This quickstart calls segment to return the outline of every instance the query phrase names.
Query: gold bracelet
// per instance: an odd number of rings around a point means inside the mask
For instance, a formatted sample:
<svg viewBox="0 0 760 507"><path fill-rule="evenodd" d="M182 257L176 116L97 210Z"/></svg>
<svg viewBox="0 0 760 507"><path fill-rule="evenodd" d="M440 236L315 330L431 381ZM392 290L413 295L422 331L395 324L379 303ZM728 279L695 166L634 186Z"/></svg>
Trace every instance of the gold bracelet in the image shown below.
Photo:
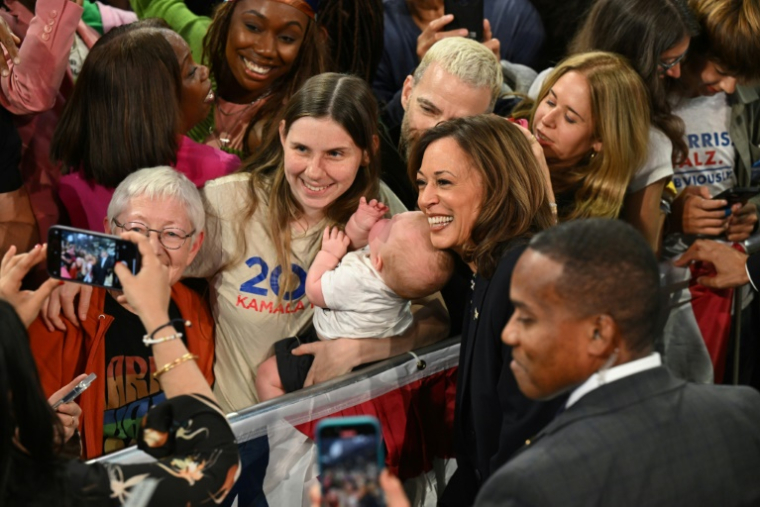
<svg viewBox="0 0 760 507"><path fill-rule="evenodd" d="M198 359L199 356L188 352L188 353L184 355L165 365L160 369L153 374L153 379L158 379L162 375L166 373L177 366L187 361L192 360Z"/></svg>

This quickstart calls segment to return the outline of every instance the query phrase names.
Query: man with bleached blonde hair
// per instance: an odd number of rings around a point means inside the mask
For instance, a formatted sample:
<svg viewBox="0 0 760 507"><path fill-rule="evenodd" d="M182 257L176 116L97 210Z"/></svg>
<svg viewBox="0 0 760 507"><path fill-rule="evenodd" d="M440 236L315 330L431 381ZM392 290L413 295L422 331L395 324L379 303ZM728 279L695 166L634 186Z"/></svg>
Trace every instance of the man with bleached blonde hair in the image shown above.
<svg viewBox="0 0 760 507"><path fill-rule="evenodd" d="M503 80L502 69L494 54L484 45L462 37L451 37L437 42L429 49L412 75L407 76L400 93L382 111L382 122L388 132L382 132L382 178L407 207L413 210L416 206L416 190L411 184L406 173L406 163L412 143L423 133L440 122L456 118L492 112L501 92Z"/></svg>
<svg viewBox="0 0 760 507"><path fill-rule="evenodd" d="M433 45L423 58L413 75L408 76L404 83L401 96L401 105L404 111L399 142L399 152L407 157L412 143L425 131L441 122L457 118L491 112L501 92L503 76L500 64L491 51L481 44L469 39L457 37L444 39Z"/></svg>

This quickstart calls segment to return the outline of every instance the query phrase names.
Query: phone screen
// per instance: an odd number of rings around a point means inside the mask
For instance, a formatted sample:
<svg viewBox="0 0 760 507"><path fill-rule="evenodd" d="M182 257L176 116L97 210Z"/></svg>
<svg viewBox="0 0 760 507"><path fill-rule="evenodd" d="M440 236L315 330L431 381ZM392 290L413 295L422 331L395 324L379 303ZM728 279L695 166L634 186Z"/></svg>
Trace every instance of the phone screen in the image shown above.
<svg viewBox="0 0 760 507"><path fill-rule="evenodd" d="M372 507L385 505L384 497L378 481L383 464L381 438L377 422L368 418L347 418L342 419L325 420L318 429L318 448L323 497L323 505L331 507L346 507L353 506Z"/></svg>
<svg viewBox="0 0 760 507"><path fill-rule="evenodd" d="M135 244L115 237L83 230L59 226L55 226L50 229L48 237L48 272L53 278L107 288L121 289L121 285L114 271L115 263L123 263L134 275L140 270L139 253Z"/></svg>

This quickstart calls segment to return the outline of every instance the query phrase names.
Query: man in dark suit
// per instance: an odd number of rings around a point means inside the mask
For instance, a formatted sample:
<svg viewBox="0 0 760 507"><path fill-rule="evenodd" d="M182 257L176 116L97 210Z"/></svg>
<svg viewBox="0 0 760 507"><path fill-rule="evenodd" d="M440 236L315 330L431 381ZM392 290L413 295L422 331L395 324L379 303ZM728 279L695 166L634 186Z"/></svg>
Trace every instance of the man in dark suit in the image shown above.
<svg viewBox="0 0 760 507"><path fill-rule="evenodd" d="M703 276L696 281L706 287L717 289L733 288L750 283L756 292L760 287L760 252L749 256L730 246L710 240L698 240L673 264L684 267L695 261L710 262L715 268L716 272L714 276Z"/></svg>
<svg viewBox="0 0 760 507"><path fill-rule="evenodd" d="M666 506L679 505L760 505L760 394L751 388L691 384L671 376L651 347L661 328L661 303L657 263L649 247L636 231L620 221L586 220L563 224L535 237L515 268L510 297L516 309L501 338L513 348L512 368L522 392L532 399L548 399L566 391L570 394L563 411L490 479L480 492L476 506L529 505L533 506L630 505Z"/></svg>
<svg viewBox="0 0 760 507"><path fill-rule="evenodd" d="M93 266L93 282L98 285L103 285L109 273L112 272L114 265L114 260L113 256L109 256L106 250L102 249L98 258Z"/></svg>

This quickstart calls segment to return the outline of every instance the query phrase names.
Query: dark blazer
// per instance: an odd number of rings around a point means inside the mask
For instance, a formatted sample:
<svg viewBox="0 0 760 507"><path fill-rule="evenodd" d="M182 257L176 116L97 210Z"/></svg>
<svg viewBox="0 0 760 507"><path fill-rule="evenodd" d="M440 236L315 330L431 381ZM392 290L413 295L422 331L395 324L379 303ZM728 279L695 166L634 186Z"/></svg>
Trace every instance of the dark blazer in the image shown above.
<svg viewBox="0 0 760 507"><path fill-rule="evenodd" d="M104 282L107 275L110 270L113 270L115 264L114 257L109 255L103 263L103 258L98 255L98 256L93 266L93 282L99 285L103 285Z"/></svg>
<svg viewBox="0 0 760 507"><path fill-rule="evenodd" d="M692 384L676 378L663 366L618 380L590 392L560 415L494 475L483 488L476 502L477 507L504 506L663 506L760 506L760 393L750 388Z"/></svg>
<svg viewBox="0 0 760 507"><path fill-rule="evenodd" d="M760 253L756 253L749 256L747 260L747 270L751 281L753 286L760 289Z"/></svg>
<svg viewBox="0 0 760 507"><path fill-rule="evenodd" d="M472 505L479 489L486 479L508 460L510 456L551 421L564 399L545 403L528 400L520 391L510 367L512 349L501 342L501 334L514 310L509 298L510 283L513 269L525 246L518 246L507 251L501 259L496 271L490 281L479 275L472 277L469 305L465 310L458 370L455 415L454 440L457 470L447 485L439 504L446 507Z"/></svg>

